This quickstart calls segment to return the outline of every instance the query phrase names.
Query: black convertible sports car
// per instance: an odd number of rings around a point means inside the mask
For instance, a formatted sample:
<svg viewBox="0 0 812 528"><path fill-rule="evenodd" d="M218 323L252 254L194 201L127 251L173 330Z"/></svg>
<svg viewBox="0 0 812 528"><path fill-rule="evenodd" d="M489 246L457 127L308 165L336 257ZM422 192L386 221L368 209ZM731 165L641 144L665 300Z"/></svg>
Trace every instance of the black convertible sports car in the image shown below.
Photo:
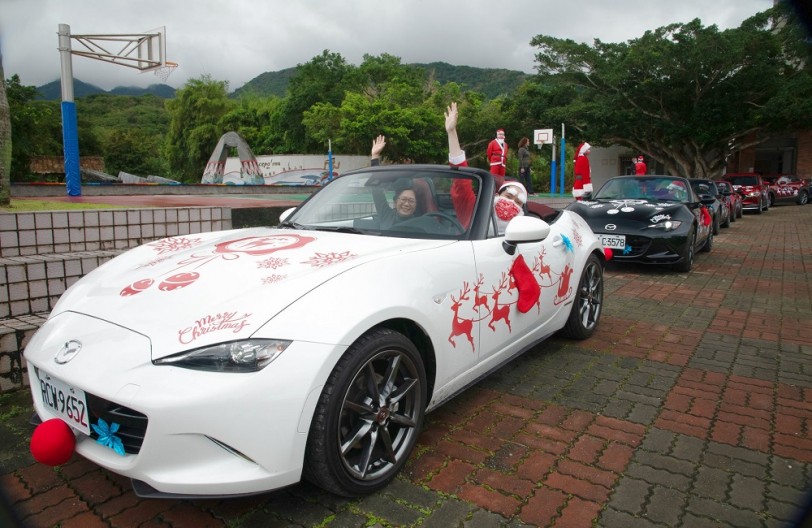
<svg viewBox="0 0 812 528"><path fill-rule="evenodd" d="M730 227L730 210L727 202L723 201L719 190L715 181L706 179L689 179L690 183L695 192L701 199L706 198L702 195L710 195L717 199L712 203L709 202L706 204L712 217L713 234L718 235L720 231L720 227Z"/></svg>
<svg viewBox="0 0 812 528"><path fill-rule="evenodd" d="M649 264L666 264L686 273L692 269L696 250L711 251L713 244L712 220L707 208L711 200L704 201L697 196L686 178L667 176L619 176L609 180L596 192L584 195L583 200L575 202L566 207L584 218L594 233L600 237L602 245L612 251L612 259L618 262L633 262Z"/></svg>

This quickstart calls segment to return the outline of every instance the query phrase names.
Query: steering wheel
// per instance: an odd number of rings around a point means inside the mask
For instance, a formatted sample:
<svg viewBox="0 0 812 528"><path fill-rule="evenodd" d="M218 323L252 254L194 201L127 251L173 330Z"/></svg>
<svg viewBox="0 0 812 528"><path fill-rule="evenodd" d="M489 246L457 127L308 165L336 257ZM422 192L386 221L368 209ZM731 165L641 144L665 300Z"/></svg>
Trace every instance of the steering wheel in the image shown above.
<svg viewBox="0 0 812 528"><path fill-rule="evenodd" d="M446 222L452 227L456 229L457 231L456 235L460 235L465 233L466 229L454 218L445 213L437 211L426 212L423 216L426 217L434 217L438 219L442 222Z"/></svg>

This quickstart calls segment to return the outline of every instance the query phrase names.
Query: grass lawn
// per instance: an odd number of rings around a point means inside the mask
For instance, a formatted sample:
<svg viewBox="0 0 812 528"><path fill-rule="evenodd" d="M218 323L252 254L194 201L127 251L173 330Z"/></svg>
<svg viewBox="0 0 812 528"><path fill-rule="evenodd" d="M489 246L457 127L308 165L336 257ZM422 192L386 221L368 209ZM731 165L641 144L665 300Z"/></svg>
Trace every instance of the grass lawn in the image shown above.
<svg viewBox="0 0 812 528"><path fill-rule="evenodd" d="M115 209L123 207L106 204L82 203L71 203L55 201L39 200L32 200L26 199L22 200L16 199L12 199L10 203L10 207L4 207L0 206L0 213L43 211L85 210L94 209Z"/></svg>

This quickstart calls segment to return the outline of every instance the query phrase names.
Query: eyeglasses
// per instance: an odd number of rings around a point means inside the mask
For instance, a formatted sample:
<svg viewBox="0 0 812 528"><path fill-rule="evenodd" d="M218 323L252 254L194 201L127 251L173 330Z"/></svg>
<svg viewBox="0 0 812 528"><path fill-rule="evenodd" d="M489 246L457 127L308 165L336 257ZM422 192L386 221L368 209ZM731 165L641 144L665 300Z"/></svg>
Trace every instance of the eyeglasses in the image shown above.
<svg viewBox="0 0 812 528"><path fill-rule="evenodd" d="M416 205L416 200L412 198L399 198L396 200L400 203L412 205Z"/></svg>

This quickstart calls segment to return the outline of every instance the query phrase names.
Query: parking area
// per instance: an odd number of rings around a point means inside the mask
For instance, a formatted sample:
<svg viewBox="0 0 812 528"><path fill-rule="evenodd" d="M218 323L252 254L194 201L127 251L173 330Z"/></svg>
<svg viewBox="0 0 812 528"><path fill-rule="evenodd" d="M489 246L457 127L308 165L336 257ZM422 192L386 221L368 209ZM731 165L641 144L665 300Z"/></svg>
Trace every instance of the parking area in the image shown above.
<svg viewBox="0 0 812 528"><path fill-rule="evenodd" d="M329 495L305 483L283 490L244 498L197 500L138 499L127 480L77 457L55 469L34 462L29 452L31 397L27 390L0 396L0 485L8 510L0 513L0 525L31 527L358 527L370 526L485 527L495 526L616 527L778 527L795 525L807 505L812 479L812 206L784 205L759 215L747 214L717 235L712 253L701 253L689 274L649 267L611 265L607 268L604 312L598 332L586 342L553 338L509 364L427 417L427 425L404 471L385 489L369 497L347 499Z"/></svg>

